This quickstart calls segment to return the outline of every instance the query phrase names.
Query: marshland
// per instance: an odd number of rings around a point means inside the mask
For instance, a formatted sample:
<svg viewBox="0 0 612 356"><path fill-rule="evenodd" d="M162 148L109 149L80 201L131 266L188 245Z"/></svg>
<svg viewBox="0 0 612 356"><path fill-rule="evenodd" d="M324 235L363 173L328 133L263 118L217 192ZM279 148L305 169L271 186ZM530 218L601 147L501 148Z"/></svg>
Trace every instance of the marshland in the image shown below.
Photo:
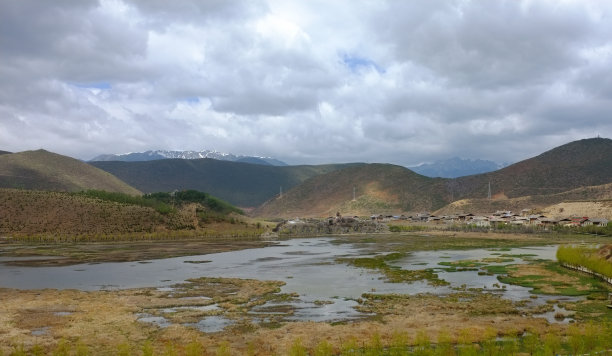
<svg viewBox="0 0 612 356"><path fill-rule="evenodd" d="M461 354L529 352L531 347L543 351L546 339L562 353L608 348L612 310L606 308L610 286L597 277L562 267L556 256L560 246L597 246L608 243L607 237L582 235L488 234L436 231L285 239L275 241L195 239L116 245L114 254L106 243L94 243L38 245L29 243L3 244L0 273L3 305L0 335L3 354L66 352L70 354L269 354L427 354L448 352Z"/></svg>

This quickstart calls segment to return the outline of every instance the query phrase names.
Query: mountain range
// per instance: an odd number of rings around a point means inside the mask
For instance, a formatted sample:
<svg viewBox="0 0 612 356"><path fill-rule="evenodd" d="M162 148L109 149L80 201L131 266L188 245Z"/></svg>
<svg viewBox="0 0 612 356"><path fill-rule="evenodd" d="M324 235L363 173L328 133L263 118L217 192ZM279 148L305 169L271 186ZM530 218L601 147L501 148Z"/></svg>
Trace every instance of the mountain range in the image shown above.
<svg viewBox="0 0 612 356"><path fill-rule="evenodd" d="M150 150L145 152L139 152L120 154L104 154L95 157L89 161L121 161L126 162L149 161L167 159L197 159L208 158L226 161L239 162L264 165L281 166L286 166L287 164L279 160L269 157L246 156L207 150L197 151L183 151L161 150Z"/></svg>
<svg viewBox="0 0 612 356"><path fill-rule="evenodd" d="M432 163L426 163L408 168L415 172L425 176L431 177L454 178L471 175L490 172L503 168L510 164L500 164L489 160L473 159L465 159L457 157L444 160L440 160Z"/></svg>
<svg viewBox="0 0 612 356"><path fill-rule="evenodd" d="M72 191L98 189L132 194L193 189L203 191L243 208L254 208L253 214L266 217L325 216L339 212L345 214L368 215L374 213L402 213L438 210L453 202L452 209L486 207L527 204L535 206L571 199L603 199L609 195L609 186L599 188L612 182L612 139L594 138L568 143L531 158L491 172L454 178L430 178L398 165L360 163L305 166L271 166L210 159L164 159L134 162L104 161L86 163L42 150L0 155L0 187L41 190Z"/></svg>
<svg viewBox="0 0 612 356"><path fill-rule="evenodd" d="M162 191L168 192L176 190L193 189L209 193L232 204L245 208L256 207L272 197L297 185L312 177L350 166L352 164L337 164L310 166L274 166L225 161L205 158L192 160L180 159L173 159L133 162L105 161L89 162L94 166L110 173L129 184L146 193Z"/></svg>
<svg viewBox="0 0 612 356"><path fill-rule="evenodd" d="M563 199L562 192L586 186L597 186L612 182L612 139L595 138L572 142L523 161L493 172L450 179L423 177L401 166L373 164L357 166L313 177L281 196L277 196L255 210L254 214L262 216L324 216L336 213L362 215L374 213L395 213L437 210L457 200L487 198L490 190L491 198L484 201L533 196L553 196L552 203ZM583 191L583 199L597 199L601 190Z"/></svg>

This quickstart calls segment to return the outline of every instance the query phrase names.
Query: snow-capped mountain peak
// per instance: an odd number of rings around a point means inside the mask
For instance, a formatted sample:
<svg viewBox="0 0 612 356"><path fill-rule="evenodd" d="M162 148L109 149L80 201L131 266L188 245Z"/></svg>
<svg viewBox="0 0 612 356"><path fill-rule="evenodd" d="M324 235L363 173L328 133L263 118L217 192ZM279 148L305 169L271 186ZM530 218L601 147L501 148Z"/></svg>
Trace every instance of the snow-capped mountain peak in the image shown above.
<svg viewBox="0 0 612 356"><path fill-rule="evenodd" d="M165 159L202 159L206 158L229 161L233 161L257 164L268 165L283 166L288 164L270 157L245 156L211 150L192 151L192 150L183 151L175 150L150 150L143 152L133 152L121 154L106 154L95 157L90 161L126 161L130 162L139 161L147 161Z"/></svg>

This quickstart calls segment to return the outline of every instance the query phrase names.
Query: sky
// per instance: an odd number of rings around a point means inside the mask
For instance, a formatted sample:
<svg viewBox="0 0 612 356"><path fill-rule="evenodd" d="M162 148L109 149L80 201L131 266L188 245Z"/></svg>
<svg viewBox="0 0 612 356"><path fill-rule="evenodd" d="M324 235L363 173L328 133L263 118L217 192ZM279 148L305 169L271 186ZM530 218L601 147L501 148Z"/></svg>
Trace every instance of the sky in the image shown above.
<svg viewBox="0 0 612 356"><path fill-rule="evenodd" d="M312 0L53 0L0 0L0 149L14 152L41 148L85 160L100 154L134 152L159 149L182 150L214 150L237 154L275 157L291 164L313 164L337 162L383 162L409 166L457 156L513 163L577 139L612 136L612 1L481 1L459 0L396 1Z"/></svg>

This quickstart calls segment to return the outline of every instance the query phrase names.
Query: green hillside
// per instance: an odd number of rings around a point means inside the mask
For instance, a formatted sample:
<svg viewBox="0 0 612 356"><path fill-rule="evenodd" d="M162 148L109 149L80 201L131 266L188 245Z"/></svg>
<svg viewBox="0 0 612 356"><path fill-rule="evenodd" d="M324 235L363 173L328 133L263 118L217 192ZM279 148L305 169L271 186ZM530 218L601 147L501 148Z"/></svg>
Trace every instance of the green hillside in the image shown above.
<svg viewBox="0 0 612 356"><path fill-rule="evenodd" d="M311 166L269 166L209 159L186 160L180 159L135 162L101 161L90 163L94 166L113 174L129 184L144 192L156 192L161 191L170 192L175 190L194 189L200 191L205 191L232 204L243 207L256 207L272 197L279 194L281 188L286 191L311 177L347 167L352 165L338 164Z"/></svg>
<svg viewBox="0 0 612 356"><path fill-rule="evenodd" d="M281 197L276 197L257 209L253 213L259 216L278 216L283 217L306 216L324 216L333 215L338 211L345 215L368 215L374 213L396 213L409 211L430 210L445 205L448 201L448 197L445 192L444 180L439 178L429 178L415 173L404 167L387 164L368 164L343 169L311 178L288 192ZM352 199L355 192L355 200Z"/></svg>
<svg viewBox="0 0 612 356"><path fill-rule="evenodd" d="M43 150L16 153L0 155L0 188L13 188L37 190L62 191L77 191L91 189L96 189L136 195L141 193L138 190L130 186L111 174L75 159Z"/></svg>

